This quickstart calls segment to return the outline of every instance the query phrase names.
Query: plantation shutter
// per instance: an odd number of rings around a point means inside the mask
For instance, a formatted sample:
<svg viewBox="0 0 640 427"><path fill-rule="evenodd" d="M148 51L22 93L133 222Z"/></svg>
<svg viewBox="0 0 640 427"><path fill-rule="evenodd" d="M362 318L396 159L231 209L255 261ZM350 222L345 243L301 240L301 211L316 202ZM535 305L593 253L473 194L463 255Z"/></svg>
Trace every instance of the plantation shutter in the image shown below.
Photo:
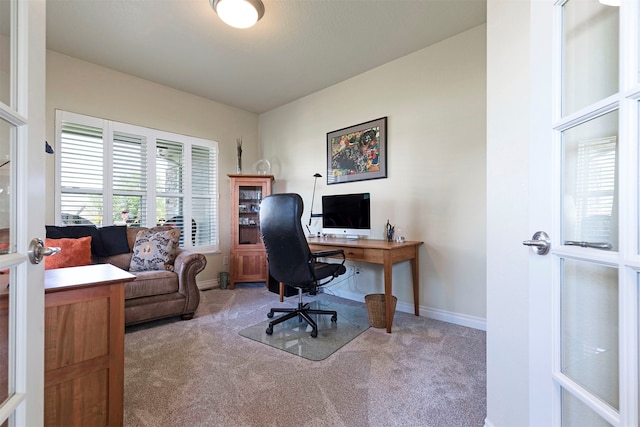
<svg viewBox="0 0 640 427"><path fill-rule="evenodd" d="M119 132L114 132L113 141L113 219L114 223L123 221L127 224L147 226L146 221L147 199L147 142L146 137Z"/></svg>
<svg viewBox="0 0 640 427"><path fill-rule="evenodd" d="M184 222L183 189L183 181L184 147L182 143L158 139L156 143L156 219L158 223L163 223L168 226L173 226L181 229L180 246L184 246L184 234L190 234L190 227L185 231Z"/></svg>
<svg viewBox="0 0 640 427"><path fill-rule="evenodd" d="M218 142L116 122L68 112L56 111L57 152L56 161L56 214L61 224L125 225L135 227L174 226L181 229L180 246L208 252L219 250L218 213Z"/></svg>
<svg viewBox="0 0 640 427"><path fill-rule="evenodd" d="M71 123L63 122L61 132L61 143L59 148L60 162L61 220L63 224L91 224L102 225L103 220L104 146L102 129L95 127Z"/></svg>
<svg viewBox="0 0 640 427"><path fill-rule="evenodd" d="M192 214L197 230L194 245L212 245L217 244L218 239L217 228L217 199L216 194L217 184L216 180L217 176L216 164L217 154L215 149L206 146L192 145L192 151L191 170Z"/></svg>

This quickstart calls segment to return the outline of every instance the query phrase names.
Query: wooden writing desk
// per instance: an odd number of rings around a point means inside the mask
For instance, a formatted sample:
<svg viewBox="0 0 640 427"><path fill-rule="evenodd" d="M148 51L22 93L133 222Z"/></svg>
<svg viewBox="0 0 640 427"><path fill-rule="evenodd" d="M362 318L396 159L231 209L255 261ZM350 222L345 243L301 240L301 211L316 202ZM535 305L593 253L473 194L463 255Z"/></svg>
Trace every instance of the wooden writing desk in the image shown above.
<svg viewBox="0 0 640 427"><path fill-rule="evenodd" d="M309 246L312 252L335 249L342 249L347 260L379 264L384 265L384 289L386 309L386 319L391 319L392 311L392 265L407 260L411 262L413 285L415 315L419 317L419 246L424 243L420 241L407 241L402 243L388 242L386 240L364 239L353 240L334 238L317 238L313 237L308 239ZM386 327L387 333L391 332L391 322L387 322Z"/></svg>

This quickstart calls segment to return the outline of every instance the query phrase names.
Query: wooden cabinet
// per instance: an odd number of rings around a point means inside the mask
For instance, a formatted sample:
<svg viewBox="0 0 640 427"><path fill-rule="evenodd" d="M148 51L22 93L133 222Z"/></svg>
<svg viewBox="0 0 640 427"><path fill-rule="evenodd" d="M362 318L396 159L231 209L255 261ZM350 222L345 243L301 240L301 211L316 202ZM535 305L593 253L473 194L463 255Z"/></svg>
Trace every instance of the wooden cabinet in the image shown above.
<svg viewBox="0 0 640 427"><path fill-rule="evenodd" d="M124 283L134 279L133 275L109 264L65 268L45 271L45 399L44 426L123 426L124 364Z"/></svg>
<svg viewBox="0 0 640 427"><path fill-rule="evenodd" d="M273 175L233 175L229 175L231 182L231 235L230 258L230 277L229 288L234 289L236 282L268 282L268 269L266 255L260 232L259 211L262 198L271 194L272 189Z"/></svg>

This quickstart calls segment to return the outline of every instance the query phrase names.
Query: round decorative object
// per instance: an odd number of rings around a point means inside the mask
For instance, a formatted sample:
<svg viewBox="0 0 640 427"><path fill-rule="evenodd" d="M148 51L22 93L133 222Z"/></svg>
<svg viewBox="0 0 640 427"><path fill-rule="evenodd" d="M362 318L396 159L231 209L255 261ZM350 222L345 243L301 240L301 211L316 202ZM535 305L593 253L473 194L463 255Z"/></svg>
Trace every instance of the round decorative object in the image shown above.
<svg viewBox="0 0 640 427"><path fill-rule="evenodd" d="M265 175L269 174L271 169L271 167L270 162L265 159L260 159L253 164L253 169L256 174Z"/></svg>

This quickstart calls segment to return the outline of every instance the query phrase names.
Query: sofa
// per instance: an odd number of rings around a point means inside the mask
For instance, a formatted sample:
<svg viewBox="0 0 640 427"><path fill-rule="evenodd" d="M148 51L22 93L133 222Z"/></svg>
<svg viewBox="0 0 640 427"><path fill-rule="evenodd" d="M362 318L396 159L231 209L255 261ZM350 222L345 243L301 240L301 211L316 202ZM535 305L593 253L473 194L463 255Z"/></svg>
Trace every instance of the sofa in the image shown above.
<svg viewBox="0 0 640 427"><path fill-rule="evenodd" d="M173 229L169 227L157 227L152 229L140 227L115 226L97 227L90 225L70 225L68 226L46 226L46 246L57 246L62 248L61 253L45 258L45 268L55 268L96 263L108 263L127 271L136 276L135 280L125 284L125 326L168 317L179 316L184 320L192 319L200 301L200 295L195 276L206 267L206 257L202 254L177 247L177 239L171 251L171 256L165 266L158 269L150 269L142 271L132 271L132 267L138 268L132 262L138 232L161 232ZM84 246L77 250L75 246ZM87 251L91 252L87 259Z"/></svg>

